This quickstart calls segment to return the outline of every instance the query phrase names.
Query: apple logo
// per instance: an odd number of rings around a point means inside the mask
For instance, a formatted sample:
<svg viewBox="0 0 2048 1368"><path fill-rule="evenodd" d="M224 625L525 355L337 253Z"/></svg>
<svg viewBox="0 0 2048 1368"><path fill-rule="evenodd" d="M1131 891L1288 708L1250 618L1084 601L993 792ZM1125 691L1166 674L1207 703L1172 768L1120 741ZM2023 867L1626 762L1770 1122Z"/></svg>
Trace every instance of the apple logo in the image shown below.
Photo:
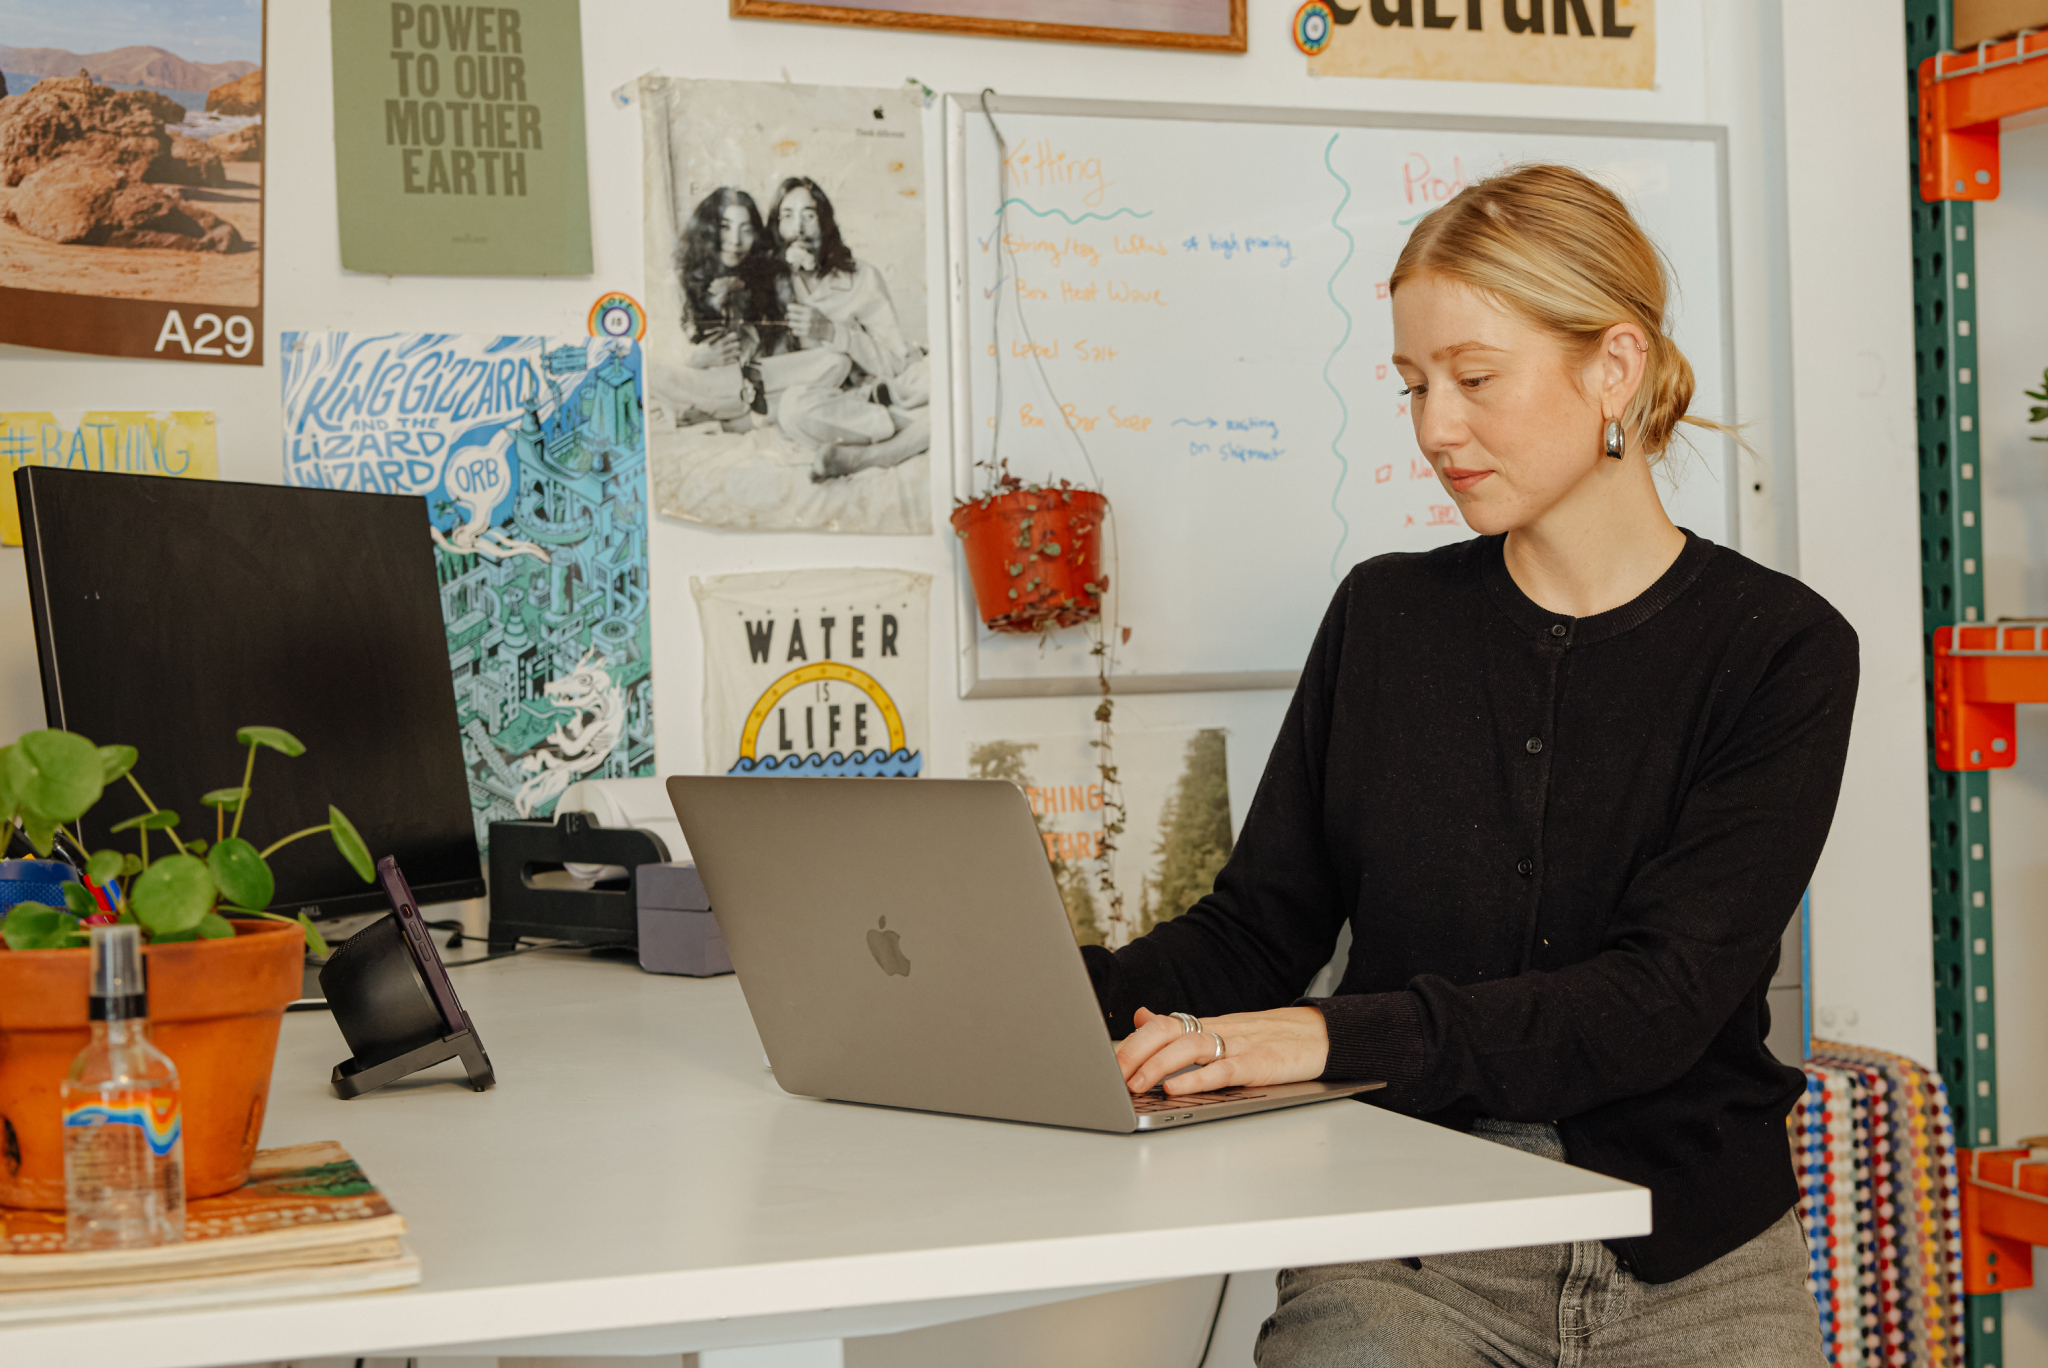
<svg viewBox="0 0 2048 1368"><path fill-rule="evenodd" d="M911 962L899 947L899 932L886 930L886 915L878 919L878 928L865 933L868 947L877 964L889 975L908 976L911 970Z"/></svg>

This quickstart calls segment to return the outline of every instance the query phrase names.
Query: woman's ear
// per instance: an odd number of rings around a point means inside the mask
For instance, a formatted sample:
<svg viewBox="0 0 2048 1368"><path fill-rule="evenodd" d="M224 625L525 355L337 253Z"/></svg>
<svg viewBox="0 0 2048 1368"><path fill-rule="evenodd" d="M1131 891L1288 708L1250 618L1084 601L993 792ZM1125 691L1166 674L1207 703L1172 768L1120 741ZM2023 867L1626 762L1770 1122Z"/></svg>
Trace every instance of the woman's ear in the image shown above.
<svg viewBox="0 0 2048 1368"><path fill-rule="evenodd" d="M1647 340L1641 327L1633 323L1621 323L1612 326L1604 333L1597 349L1593 364L1595 391L1600 399L1603 416L1616 419L1624 413L1640 388L1646 371Z"/></svg>

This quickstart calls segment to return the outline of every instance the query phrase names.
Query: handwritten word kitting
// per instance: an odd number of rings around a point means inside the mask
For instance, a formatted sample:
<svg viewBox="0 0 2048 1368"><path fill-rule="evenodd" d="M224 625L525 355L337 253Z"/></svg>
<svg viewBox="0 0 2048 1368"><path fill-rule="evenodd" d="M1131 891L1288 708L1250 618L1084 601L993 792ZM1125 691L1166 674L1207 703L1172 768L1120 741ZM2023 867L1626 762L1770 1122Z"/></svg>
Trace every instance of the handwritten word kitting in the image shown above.
<svg viewBox="0 0 2048 1368"><path fill-rule="evenodd" d="M1091 207L1100 207L1107 189L1115 183L1107 179L1099 157L1073 155L1043 138L1019 145L1004 161L1005 176L1010 185L1023 188L1082 187L1081 202Z"/></svg>
<svg viewBox="0 0 2048 1368"><path fill-rule="evenodd" d="M1188 236L1181 244L1184 251L1191 253L1207 252L1223 256L1225 260L1233 260L1240 252L1249 256L1262 252L1278 252L1283 255L1277 264L1282 268L1290 266L1294 258L1290 240L1282 237L1260 234L1247 234L1241 237L1236 232L1222 235L1211 233Z"/></svg>
<svg viewBox="0 0 2048 1368"><path fill-rule="evenodd" d="M384 101L386 145L398 148L404 193L524 197L528 192L526 153L543 149L540 106L528 102L520 10L511 7L394 3L390 7L396 97ZM456 99L440 99L445 83Z"/></svg>

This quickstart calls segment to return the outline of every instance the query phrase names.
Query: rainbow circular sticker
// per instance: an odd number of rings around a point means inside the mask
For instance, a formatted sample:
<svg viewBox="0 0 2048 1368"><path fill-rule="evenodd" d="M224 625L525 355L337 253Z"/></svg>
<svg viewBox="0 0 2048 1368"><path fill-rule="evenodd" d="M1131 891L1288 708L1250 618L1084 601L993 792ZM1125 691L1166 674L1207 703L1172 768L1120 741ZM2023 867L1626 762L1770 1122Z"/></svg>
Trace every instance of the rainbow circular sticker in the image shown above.
<svg viewBox="0 0 2048 1368"><path fill-rule="evenodd" d="M1321 52L1329 43L1333 33L1334 16L1330 5L1323 0L1307 0L1295 13L1292 26L1293 42L1304 55L1313 56Z"/></svg>
<svg viewBox="0 0 2048 1368"><path fill-rule="evenodd" d="M611 339L644 339L647 323L645 312L641 305L629 295L613 292L600 297L593 306L588 318L588 330L592 336Z"/></svg>

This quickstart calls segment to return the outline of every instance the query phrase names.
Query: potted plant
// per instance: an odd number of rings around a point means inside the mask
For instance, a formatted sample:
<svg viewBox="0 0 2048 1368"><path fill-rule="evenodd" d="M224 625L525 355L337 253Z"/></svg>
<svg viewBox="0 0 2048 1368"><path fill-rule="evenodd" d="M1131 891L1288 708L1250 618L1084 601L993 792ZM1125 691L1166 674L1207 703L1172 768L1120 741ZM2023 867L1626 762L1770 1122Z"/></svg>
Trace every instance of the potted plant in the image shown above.
<svg viewBox="0 0 2048 1368"><path fill-rule="evenodd" d="M99 746L73 733L49 730L28 733L0 751L0 830L20 829L39 856L61 855L81 876L63 885L63 907L26 901L9 909L0 930L0 1205L55 1210L65 1206L58 1085L87 1039L88 926L96 922L134 922L144 934L153 1039L180 1070L187 1196L207 1197L245 1184L261 1128L284 1007L300 995L304 947L327 948L303 912L295 920L266 910L275 893L268 857L287 843L324 833L366 883L375 877L371 856L351 822L331 805L327 823L294 832L260 849L242 835L258 751L267 748L289 757L304 754L304 745L283 729L251 725L236 734L249 753L241 783L200 798L217 815L214 838L183 836L178 813L157 807L133 773L138 751L130 746ZM136 835L137 850L87 850L78 822L112 783L131 785L147 811L111 828Z"/></svg>
<svg viewBox="0 0 2048 1368"><path fill-rule="evenodd" d="M1105 496L1062 479L1055 485L1030 485L1010 472L1005 458L995 463L990 493L956 503L950 519L961 541L981 620L991 632L1042 634L1076 625L1089 628L1091 655L1097 660L1099 700L1093 716L1099 730L1094 745L1105 800L1097 842L1099 883L1110 904L1110 921L1122 923L1123 896L1114 879L1114 857L1126 811L1114 755L1112 679L1115 648L1129 640L1130 628L1110 629L1103 621L1103 600L1110 582L1102 552L1102 526L1110 505Z"/></svg>
<svg viewBox="0 0 2048 1368"><path fill-rule="evenodd" d="M1099 621L1109 578L1101 554L1101 527L1108 504L1104 496L1062 480L1056 485L1030 485L1009 472L1006 463L999 471L988 494L956 504L950 519L962 543L980 617L991 632L1038 633Z"/></svg>

